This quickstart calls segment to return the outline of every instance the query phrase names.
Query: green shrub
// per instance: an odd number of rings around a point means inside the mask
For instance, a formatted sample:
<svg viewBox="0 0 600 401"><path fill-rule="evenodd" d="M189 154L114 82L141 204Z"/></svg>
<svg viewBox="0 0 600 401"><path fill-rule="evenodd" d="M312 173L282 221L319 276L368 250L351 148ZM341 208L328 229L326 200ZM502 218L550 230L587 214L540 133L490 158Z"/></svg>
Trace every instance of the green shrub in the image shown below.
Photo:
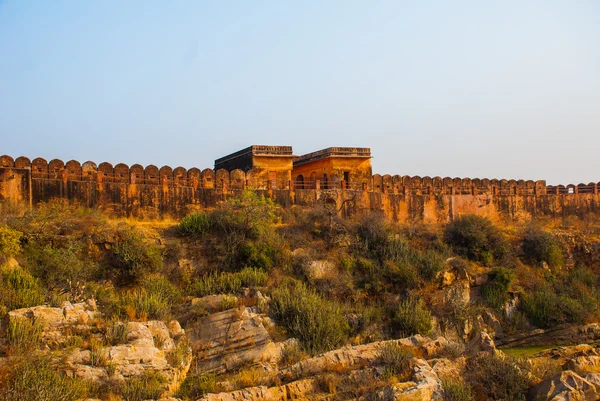
<svg viewBox="0 0 600 401"><path fill-rule="evenodd" d="M470 360L469 365L469 370L471 374L468 378L469 383L472 387L476 394L480 395L485 399L509 401L525 401L528 387L526 371L520 368L508 358L502 358L491 355L481 355Z"/></svg>
<svg viewBox="0 0 600 401"><path fill-rule="evenodd" d="M443 401L472 401L475 399L470 386L462 380L458 379L452 379L450 380L442 380L443 394Z"/></svg>
<svg viewBox="0 0 600 401"><path fill-rule="evenodd" d="M264 197L249 189L245 189L239 196L229 199L210 215L211 226L227 236L235 236L245 239L257 239L264 235L269 234L278 219L276 214L277 206L272 199Z"/></svg>
<svg viewBox="0 0 600 401"><path fill-rule="evenodd" d="M159 372L153 371L145 371L142 375L129 378L121 386L119 392L124 401L142 401L150 399L158 399L166 387L166 379Z"/></svg>
<svg viewBox="0 0 600 401"><path fill-rule="evenodd" d="M384 376L400 376L401 379L408 379L411 374L410 360L414 357L414 353L408 348L402 346L395 342L387 342L380 347L378 351L378 363L384 367L385 371Z"/></svg>
<svg viewBox="0 0 600 401"><path fill-rule="evenodd" d="M271 305L273 315L294 337L298 338L305 351L315 354L333 349L343 343L349 331L349 327L340 307L335 303L323 298L312 290L308 289L303 283L296 282L285 287L274 289Z"/></svg>
<svg viewBox="0 0 600 401"><path fill-rule="evenodd" d="M187 399L197 399L209 393L215 393L219 391L219 386L217 383L216 376L212 373L203 373L201 374L193 374L188 376L181 385L177 395L179 397Z"/></svg>
<svg viewBox="0 0 600 401"><path fill-rule="evenodd" d="M0 285L3 289L0 292L0 315L1 317L3 308L5 313L11 310L34 306L44 303L45 295L37 280L33 276L22 269L18 266L6 267L0 268Z"/></svg>
<svg viewBox="0 0 600 401"><path fill-rule="evenodd" d="M504 268L495 268L489 275L489 281L482 289L481 294L484 301L490 306L498 310L502 309L509 299L509 288L516 274L512 271Z"/></svg>
<svg viewBox="0 0 600 401"><path fill-rule="evenodd" d="M78 282L83 283L91 278L94 273L94 269L88 264L84 264L81 252L74 247L64 248L57 248L50 245L43 246L33 243L27 245L24 249L23 253L26 258L26 266L34 275L42 280L47 286L63 288L67 287L69 282L74 284Z"/></svg>
<svg viewBox="0 0 600 401"><path fill-rule="evenodd" d="M26 318L14 318L9 320L6 333L8 343L13 347L19 350L25 350L40 344L43 327L39 321Z"/></svg>
<svg viewBox="0 0 600 401"><path fill-rule="evenodd" d="M125 284L129 283L132 281L138 281L150 273L159 271L163 266L163 262L161 253L157 246L147 242L141 234L132 228L122 232L120 240L115 245L112 253L111 264L117 275L117 280Z"/></svg>
<svg viewBox="0 0 600 401"><path fill-rule="evenodd" d="M0 225L0 265L7 259L13 257L19 252L20 248L20 240L22 233L11 228L5 225Z"/></svg>
<svg viewBox="0 0 600 401"><path fill-rule="evenodd" d="M210 229L210 219L208 214L204 212L196 212L188 215L183 218L177 227L177 233L182 236L201 237L208 233Z"/></svg>
<svg viewBox="0 0 600 401"><path fill-rule="evenodd" d="M195 295L200 297L212 294L216 294L239 293L245 287L260 287L266 285L269 276L264 272L260 270L251 268L245 268L239 272L233 273L222 272L220 273L215 272L205 276L200 279L193 284L192 288Z"/></svg>
<svg viewBox="0 0 600 401"><path fill-rule="evenodd" d="M531 263L537 263L546 262L550 267L559 268L564 264L562 251L560 245L551 234L536 228L529 228L523 237L522 248L525 260Z"/></svg>
<svg viewBox="0 0 600 401"><path fill-rule="evenodd" d="M151 293L142 287L137 287L127 291L122 294L117 308L122 316L126 316L131 319L138 319L142 320L149 319L165 320L170 314L172 305L169 300L158 293Z"/></svg>
<svg viewBox="0 0 600 401"><path fill-rule="evenodd" d="M431 331L432 327L432 316L430 311L425 308L421 299L407 298L400 301L400 303L397 308L393 311L392 322L392 328L399 334L404 337L419 334L427 335Z"/></svg>
<svg viewBox="0 0 600 401"><path fill-rule="evenodd" d="M9 370L0 382L0 401L76 401L86 398L88 391L88 386L85 382L78 378L67 378L51 365L50 359L47 357L42 358L30 355L22 358L23 359L9 361Z"/></svg>
<svg viewBox="0 0 600 401"><path fill-rule="evenodd" d="M523 297L522 309L527 317L535 326L544 328L552 326L556 321L558 308L556 295L551 288L546 288L541 290L535 291L532 295Z"/></svg>
<svg viewBox="0 0 600 401"><path fill-rule="evenodd" d="M105 335L105 342L109 345L114 346L127 343L127 324L117 321L113 321L111 325L108 326Z"/></svg>
<svg viewBox="0 0 600 401"><path fill-rule="evenodd" d="M489 219L475 215L463 215L448 224L445 230L445 239L448 244L451 245L458 254L465 256L469 259L480 262L486 265L490 265L493 259L501 258L506 254L507 248L507 244L498 229L493 225Z"/></svg>

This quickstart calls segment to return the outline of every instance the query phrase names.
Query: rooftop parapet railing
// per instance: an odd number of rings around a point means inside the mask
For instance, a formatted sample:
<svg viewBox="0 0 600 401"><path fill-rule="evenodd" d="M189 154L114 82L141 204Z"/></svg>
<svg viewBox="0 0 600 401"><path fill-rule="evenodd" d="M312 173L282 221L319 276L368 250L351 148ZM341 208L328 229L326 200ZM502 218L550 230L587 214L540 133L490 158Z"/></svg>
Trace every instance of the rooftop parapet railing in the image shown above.
<svg viewBox="0 0 600 401"><path fill-rule="evenodd" d="M357 157L370 158L371 156L370 148L362 148L340 147L331 147L314 152L313 152L300 156L294 160L294 165L299 165L324 158L333 156L342 157Z"/></svg>
<svg viewBox="0 0 600 401"><path fill-rule="evenodd" d="M227 155L215 160L215 164L218 164L236 159L236 158L249 155L272 156L286 156L293 157L292 146L280 146L258 145L251 145L251 146Z"/></svg>

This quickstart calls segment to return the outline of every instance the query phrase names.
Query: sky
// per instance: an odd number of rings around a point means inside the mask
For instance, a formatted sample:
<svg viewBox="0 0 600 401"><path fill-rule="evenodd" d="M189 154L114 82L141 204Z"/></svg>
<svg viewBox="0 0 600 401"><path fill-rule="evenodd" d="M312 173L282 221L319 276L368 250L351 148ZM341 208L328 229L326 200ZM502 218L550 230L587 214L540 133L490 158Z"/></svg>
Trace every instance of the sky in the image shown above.
<svg viewBox="0 0 600 401"><path fill-rule="evenodd" d="M547 180L549 184L600 181L600 2L596 0L410 1L395 0L257 1L214 0L190 1L0 0L0 155L69 159L118 162L206 168L213 167L214 159L252 144L291 145L297 155L332 146L371 147L374 173L408 175Z"/></svg>

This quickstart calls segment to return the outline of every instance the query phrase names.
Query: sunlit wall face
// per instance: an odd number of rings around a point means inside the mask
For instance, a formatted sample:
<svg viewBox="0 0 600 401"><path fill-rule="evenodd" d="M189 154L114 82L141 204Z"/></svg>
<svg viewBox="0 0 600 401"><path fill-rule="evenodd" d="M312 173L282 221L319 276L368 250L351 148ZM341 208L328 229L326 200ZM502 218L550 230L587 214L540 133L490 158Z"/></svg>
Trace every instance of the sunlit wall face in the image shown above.
<svg viewBox="0 0 600 401"><path fill-rule="evenodd" d="M92 1L24 2L0 1L0 153L37 157L149 164L211 167L213 159L251 144L291 144L298 155L330 146L365 146L373 149L373 172L405 175L545 179L551 184L600 180L600 47L600 3L594 0L573 2L557 1L412 1L245 2L142 2Z"/></svg>

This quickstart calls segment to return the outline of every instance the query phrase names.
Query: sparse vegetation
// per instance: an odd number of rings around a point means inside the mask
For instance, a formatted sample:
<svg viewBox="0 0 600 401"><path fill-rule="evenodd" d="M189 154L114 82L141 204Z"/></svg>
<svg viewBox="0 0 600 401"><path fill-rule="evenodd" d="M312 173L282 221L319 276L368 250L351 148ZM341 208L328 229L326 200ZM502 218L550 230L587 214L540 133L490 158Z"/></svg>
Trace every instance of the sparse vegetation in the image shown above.
<svg viewBox="0 0 600 401"><path fill-rule="evenodd" d="M496 259L500 259L505 255L508 245L499 230L486 218L474 215L464 215L459 217L447 225L445 232L446 241L454 248L457 253L471 260L477 261L489 266Z"/></svg>
<svg viewBox="0 0 600 401"><path fill-rule="evenodd" d="M393 311L392 324L399 335L404 337L416 334L421 334L426 335L432 330L432 316L429 310L424 307L422 300L411 298L401 300L399 306Z"/></svg>
<svg viewBox="0 0 600 401"><path fill-rule="evenodd" d="M76 401L86 397L89 386L79 378L67 378L51 365L50 358L29 355L9 360L8 369L0 373L0 401L29 401L33 400L44 401Z"/></svg>
<svg viewBox="0 0 600 401"><path fill-rule="evenodd" d="M0 353L9 361L0 368L0 401L8 400L17 391L34 398L24 388L39 379L48 389L48 399L71 400L98 397L110 400L156 399L166 388L166 379L150 370L143 376L127 378L118 389L65 378L59 373L73 351L87 366L97 368L116 381L122 372L120 365L107 358L109 347L129 344L142 321L177 319L186 331L174 337L175 345L162 333L153 333L154 346L163 350L169 365L181 369L193 354L192 366L221 343L199 342L196 330L225 309L234 323L246 318L276 343L286 341L276 375L258 364L248 363L210 373L192 367L176 396L189 401L210 393L257 385L283 385L300 377L297 362L336 348L416 335L447 336L450 345L435 351L435 358L448 358L458 366L469 351L475 327L499 329L507 336L563 324L596 323L600 317L600 284L597 230L591 225L574 236L557 222L505 225L475 216L460 216L445 227L426 223L397 224L373 212L359 218L336 216L317 208L299 207L286 211L253 191L244 191L240 197L230 197L216 208L190 214L179 222L166 218L162 221L107 218L98 212L54 201L34 209L0 216L0 251L4 259L0 266L0 317L6 321ZM432 357L390 341L379 350L376 371L333 361L314 379L320 391L329 392L335 399L389 397L398 382L410 380L416 357ZM504 399L521 400L532 381L525 380L525 373L534 369L508 358L468 354L464 377L442 377L444 400ZM67 338L47 343L41 320L5 318L9 310L44 304L61 307L64 301L80 302L93 297L103 317L82 316ZM35 357L47 353L38 377L23 355ZM535 367L535 382L558 373L556 366L546 372L542 363ZM254 338L247 338L243 346L253 347ZM585 235L586 245L574 244ZM69 314L69 304L64 304L65 317ZM24 371L22 380L15 375Z"/></svg>
<svg viewBox="0 0 600 401"><path fill-rule="evenodd" d="M341 307L331 301L325 299L301 283L295 282L287 286L276 289L273 293L272 310L275 317L289 331L291 335L299 339L303 347L308 353L315 354L332 349L344 342L349 330L349 326L342 313Z"/></svg>

